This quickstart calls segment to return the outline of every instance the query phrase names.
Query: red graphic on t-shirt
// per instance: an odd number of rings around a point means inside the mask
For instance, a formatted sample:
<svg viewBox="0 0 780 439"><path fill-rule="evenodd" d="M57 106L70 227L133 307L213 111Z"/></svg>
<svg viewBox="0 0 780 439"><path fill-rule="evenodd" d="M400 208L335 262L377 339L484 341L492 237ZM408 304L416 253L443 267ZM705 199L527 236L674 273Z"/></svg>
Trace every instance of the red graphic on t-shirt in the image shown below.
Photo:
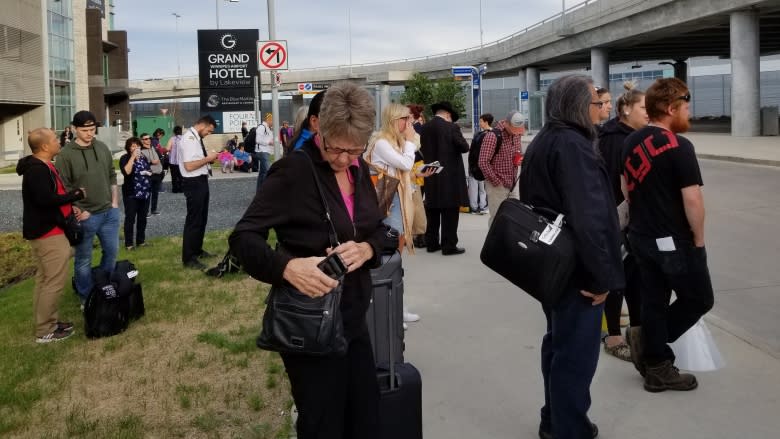
<svg viewBox="0 0 780 439"><path fill-rule="evenodd" d="M637 183L642 183L644 179L652 169L652 158L657 157L669 150L679 147L679 143L677 137L671 132L663 129L662 133L667 137L668 142L660 147L656 148L653 142L654 136L651 135L645 138L642 143L634 147L632 151L634 155L627 157L624 166L624 175L627 185L627 189L629 193L635 188ZM640 162L639 166L635 167L631 162L636 160L637 158Z"/></svg>

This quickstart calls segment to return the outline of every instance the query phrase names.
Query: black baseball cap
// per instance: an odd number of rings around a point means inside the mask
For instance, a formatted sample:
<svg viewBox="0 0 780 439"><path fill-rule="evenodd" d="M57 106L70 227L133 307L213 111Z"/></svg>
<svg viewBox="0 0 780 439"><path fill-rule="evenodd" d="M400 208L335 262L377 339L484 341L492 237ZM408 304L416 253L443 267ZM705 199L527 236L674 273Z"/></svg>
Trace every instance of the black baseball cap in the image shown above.
<svg viewBox="0 0 780 439"><path fill-rule="evenodd" d="M75 127L89 127L96 126L97 122L96 118L93 113L83 110L76 113L73 118L72 125Z"/></svg>

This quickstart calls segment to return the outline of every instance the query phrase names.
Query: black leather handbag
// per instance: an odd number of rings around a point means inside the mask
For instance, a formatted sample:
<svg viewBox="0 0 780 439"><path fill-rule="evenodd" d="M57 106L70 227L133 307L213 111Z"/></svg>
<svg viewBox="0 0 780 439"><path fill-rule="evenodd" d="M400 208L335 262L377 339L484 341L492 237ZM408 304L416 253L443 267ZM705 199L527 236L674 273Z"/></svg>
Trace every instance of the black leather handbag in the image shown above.
<svg viewBox="0 0 780 439"><path fill-rule="evenodd" d="M290 285L273 285L266 299L266 309L263 316L261 333L255 342L260 349L284 353L292 353L316 356L342 356L346 353L348 344L344 335L343 323L340 307L342 292L341 278L338 287L323 296L313 298L300 292ZM307 156L325 212L325 219L329 225L329 240L333 248L339 245L335 228L330 218L330 212L314 167L307 153L299 151Z"/></svg>
<svg viewBox="0 0 780 439"><path fill-rule="evenodd" d="M547 209L533 207L514 199L507 199L501 203L486 237L480 256L481 262L544 304L553 305L561 298L571 278L577 263L576 249L573 234L565 223L563 216Z"/></svg>

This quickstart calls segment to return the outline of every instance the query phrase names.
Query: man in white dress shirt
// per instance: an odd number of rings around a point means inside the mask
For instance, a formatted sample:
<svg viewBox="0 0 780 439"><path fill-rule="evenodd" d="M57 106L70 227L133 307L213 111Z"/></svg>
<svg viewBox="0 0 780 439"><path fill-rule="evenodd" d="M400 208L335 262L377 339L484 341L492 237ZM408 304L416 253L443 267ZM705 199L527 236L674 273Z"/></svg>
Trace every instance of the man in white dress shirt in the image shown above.
<svg viewBox="0 0 780 439"><path fill-rule="evenodd" d="M185 267L201 270L207 268L198 258L211 256L202 247L208 216L209 194L208 178L211 174L210 163L216 160L218 155L216 151L207 152L203 143L203 139L214 131L216 124L215 120L207 115L202 117L191 127L183 133L179 146L179 167L182 177L182 188L186 198L187 212L183 233L182 262Z"/></svg>

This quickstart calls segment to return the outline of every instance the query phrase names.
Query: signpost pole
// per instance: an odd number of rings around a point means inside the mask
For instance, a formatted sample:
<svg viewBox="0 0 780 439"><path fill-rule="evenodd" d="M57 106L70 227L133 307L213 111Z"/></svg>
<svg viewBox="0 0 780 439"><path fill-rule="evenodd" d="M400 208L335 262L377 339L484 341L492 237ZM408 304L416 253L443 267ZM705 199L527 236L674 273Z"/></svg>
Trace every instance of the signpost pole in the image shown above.
<svg viewBox="0 0 780 439"><path fill-rule="evenodd" d="M278 86L274 77L276 70L271 70L272 107L273 121L274 127L272 127L272 132L276 133L278 131L275 127L280 126L278 92ZM275 25L275 0L267 0L268 15L269 35L269 40L276 40ZM273 135L274 149L274 160L279 160L282 156L281 146L277 140L277 136Z"/></svg>
<svg viewBox="0 0 780 439"><path fill-rule="evenodd" d="M255 126L257 126L260 119L260 97L261 99L259 84L259 79L260 75L259 72L255 72L254 81L254 106L255 122Z"/></svg>

